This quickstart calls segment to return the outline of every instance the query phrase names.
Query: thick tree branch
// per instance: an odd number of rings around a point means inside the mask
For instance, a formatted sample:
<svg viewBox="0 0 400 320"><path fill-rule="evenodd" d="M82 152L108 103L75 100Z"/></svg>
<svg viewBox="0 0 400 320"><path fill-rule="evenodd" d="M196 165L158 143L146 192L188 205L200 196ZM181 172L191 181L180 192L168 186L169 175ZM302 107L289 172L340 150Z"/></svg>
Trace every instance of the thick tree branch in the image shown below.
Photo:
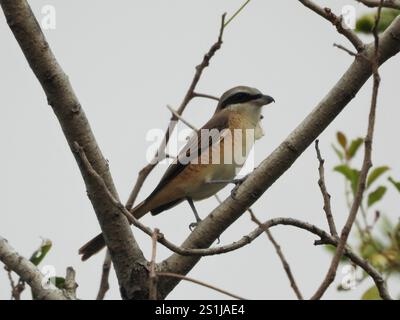
<svg viewBox="0 0 400 320"><path fill-rule="evenodd" d="M336 28L338 32L346 37L353 45L358 52L362 51L365 47L365 46L361 39L357 35L356 33L349 28L345 28L343 25L343 21L341 16L336 16L330 8L323 8L319 6L310 0L299 0L302 4L319 15L332 23Z"/></svg>
<svg viewBox="0 0 400 320"><path fill-rule="evenodd" d="M70 148L74 151L75 143L79 144L85 151L88 160L96 172L100 175L115 198L118 197L107 163L103 156L92 132L89 123L68 79L55 58L36 19L33 14L26 0L0 0L0 4L4 12L8 24L20 46L32 70L40 82L49 102L59 121ZM118 277L121 290L123 296L133 296L134 292L129 292L132 268L140 268L144 258L136 243L127 220L109 201L104 201L90 184L91 179L79 161L79 154L74 152L86 184L87 189L105 238L106 243L110 251Z"/></svg>
<svg viewBox="0 0 400 320"><path fill-rule="evenodd" d="M148 293L139 289L147 287L147 261L135 240L131 231L129 237L115 240L116 247L112 247L108 246L117 275L119 281L121 294L124 299L147 299ZM101 208L106 208L106 214L110 216L110 221L107 220L103 221L99 218L99 222L104 223L103 233L105 232L114 233L117 229L110 229L114 221L113 220L122 216L125 218L120 209L114 202L118 202L112 193L108 188L103 178L95 171L88 158L84 149L75 141L75 151L78 156L78 161L83 171L88 192L88 196L95 205ZM128 257L120 257L124 254L130 254L129 260L125 259ZM130 264L120 266L121 262ZM128 221L126 220L128 226Z"/></svg>
<svg viewBox="0 0 400 320"><path fill-rule="evenodd" d="M307 117L283 142L277 149L258 166L238 188L234 199L230 197L210 213L196 228L181 246L187 248L207 248L267 190L296 160L302 153L335 118L355 96L372 74L371 64L365 58L357 57L349 68L338 82ZM392 24L380 37L380 49L379 64L383 63L400 51L400 17L394 20ZM185 257L175 254L163 262L164 270L182 274L187 274L199 260L199 257ZM165 283L160 285L163 289L161 293L164 297L180 282L175 279L159 279ZM370 59L374 56L374 44L365 47L364 56Z"/></svg>
<svg viewBox="0 0 400 320"><path fill-rule="evenodd" d="M75 298L57 288L49 287L45 286L46 282L41 273L34 264L27 259L21 256L8 244L7 240L0 236L0 261L2 261L8 269L13 271L19 275L32 289L37 299L42 300L66 300Z"/></svg>

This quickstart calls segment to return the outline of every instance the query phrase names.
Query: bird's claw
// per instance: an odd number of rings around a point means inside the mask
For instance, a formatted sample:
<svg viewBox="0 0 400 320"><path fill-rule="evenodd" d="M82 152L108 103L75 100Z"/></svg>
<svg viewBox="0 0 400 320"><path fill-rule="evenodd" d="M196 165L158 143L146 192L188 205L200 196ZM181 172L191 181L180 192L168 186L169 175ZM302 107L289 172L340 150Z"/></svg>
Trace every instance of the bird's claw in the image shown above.
<svg viewBox="0 0 400 320"><path fill-rule="evenodd" d="M189 226L189 228L191 232L198 226L201 221L201 220L199 221L190 223Z"/></svg>
<svg viewBox="0 0 400 320"><path fill-rule="evenodd" d="M231 191L231 197L234 199L236 199L236 194L238 189L243 182L248 178L249 174L248 174L241 178L235 179L232 181L235 185L235 186Z"/></svg>

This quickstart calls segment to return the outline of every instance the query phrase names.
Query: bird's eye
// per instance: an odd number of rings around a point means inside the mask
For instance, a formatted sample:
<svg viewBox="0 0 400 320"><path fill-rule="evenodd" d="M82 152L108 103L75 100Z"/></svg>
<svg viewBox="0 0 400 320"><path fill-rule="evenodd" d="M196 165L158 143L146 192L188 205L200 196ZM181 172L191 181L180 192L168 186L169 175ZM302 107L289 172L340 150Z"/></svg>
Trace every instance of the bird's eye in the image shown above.
<svg viewBox="0 0 400 320"><path fill-rule="evenodd" d="M262 115L260 115L260 120L264 119L264 116Z"/></svg>

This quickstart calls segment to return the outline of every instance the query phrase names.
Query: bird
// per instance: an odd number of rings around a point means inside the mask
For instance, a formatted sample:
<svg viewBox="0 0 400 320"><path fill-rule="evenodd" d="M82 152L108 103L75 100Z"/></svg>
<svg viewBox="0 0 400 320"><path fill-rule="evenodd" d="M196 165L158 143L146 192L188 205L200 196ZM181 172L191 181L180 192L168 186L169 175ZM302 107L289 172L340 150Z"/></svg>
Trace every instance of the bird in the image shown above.
<svg viewBox="0 0 400 320"><path fill-rule="evenodd" d="M156 215L175 206L184 201L188 201L197 221L189 225L191 229L201 223L201 219L194 205L194 201L203 200L214 195L229 183L239 184L243 179L234 179L243 165L255 141L261 138L264 134L260 122L263 117L261 113L262 107L276 101L271 96L263 94L258 89L247 86L237 86L226 91L220 98L216 109L210 120L199 130L191 136L176 158L168 168L153 192L143 201L131 210L132 215L138 219L149 213ZM103 236L100 234L79 249L83 262L106 246Z"/></svg>

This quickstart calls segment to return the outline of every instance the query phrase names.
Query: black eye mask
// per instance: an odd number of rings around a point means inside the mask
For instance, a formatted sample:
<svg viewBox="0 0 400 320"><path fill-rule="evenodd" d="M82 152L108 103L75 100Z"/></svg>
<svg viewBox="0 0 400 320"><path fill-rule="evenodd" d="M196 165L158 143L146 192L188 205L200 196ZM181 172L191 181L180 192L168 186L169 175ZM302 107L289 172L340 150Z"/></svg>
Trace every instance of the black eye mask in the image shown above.
<svg viewBox="0 0 400 320"><path fill-rule="evenodd" d="M231 96L222 102L221 107L221 109L225 108L230 105L241 103L243 103L258 99L262 97L262 94L251 94L243 92L239 92Z"/></svg>

